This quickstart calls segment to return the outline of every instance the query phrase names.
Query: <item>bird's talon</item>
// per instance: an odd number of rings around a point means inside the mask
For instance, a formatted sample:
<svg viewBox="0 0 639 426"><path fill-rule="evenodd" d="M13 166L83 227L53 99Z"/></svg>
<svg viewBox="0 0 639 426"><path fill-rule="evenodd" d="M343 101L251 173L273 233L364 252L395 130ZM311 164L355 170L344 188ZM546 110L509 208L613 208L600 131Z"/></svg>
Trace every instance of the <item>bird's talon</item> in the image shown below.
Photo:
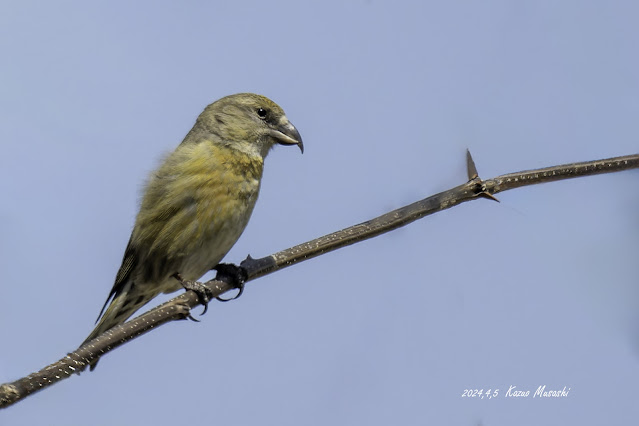
<svg viewBox="0 0 639 426"><path fill-rule="evenodd" d="M221 302L228 302L236 299L240 297L242 294L244 290L244 283L240 284L237 287L239 291L235 296L227 299L223 298L220 296L216 296L216 299Z"/></svg>
<svg viewBox="0 0 639 426"><path fill-rule="evenodd" d="M192 316L190 312L189 313L186 318L195 322L199 322L201 321Z"/></svg>
<svg viewBox="0 0 639 426"><path fill-rule="evenodd" d="M209 303L211 296L209 288L205 285L199 282L195 281L185 280L177 273L172 276L177 279L185 290L189 290L193 291L196 295L200 304L202 304L204 308L200 315L203 315L207 312ZM198 322L200 321L196 320L192 317L190 318Z"/></svg>
<svg viewBox="0 0 639 426"><path fill-rule="evenodd" d="M239 290L237 294L234 297L226 299L219 296L216 296L217 301L226 302L237 299L243 294L245 283L248 278L248 272L244 267L226 263L221 263L213 268L217 271L215 280L220 280L228 283Z"/></svg>

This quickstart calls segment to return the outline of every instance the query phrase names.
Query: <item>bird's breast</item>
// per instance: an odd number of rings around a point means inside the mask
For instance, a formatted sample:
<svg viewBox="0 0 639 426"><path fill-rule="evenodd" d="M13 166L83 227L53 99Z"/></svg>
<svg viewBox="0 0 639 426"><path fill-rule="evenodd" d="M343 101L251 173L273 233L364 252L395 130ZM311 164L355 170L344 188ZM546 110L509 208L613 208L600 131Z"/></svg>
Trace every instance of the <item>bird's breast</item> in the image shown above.
<svg viewBox="0 0 639 426"><path fill-rule="evenodd" d="M145 279L170 283L171 287L162 291L173 291L177 289L167 278L178 271L185 279L192 280L197 279L218 264L235 243L246 227L258 197L263 163L262 157L254 158L214 145L201 144L182 156L168 159L149 183L136 224L134 234L139 245L147 248Z"/></svg>
<svg viewBox="0 0 639 426"><path fill-rule="evenodd" d="M190 166L191 174L189 178L194 184L191 210L194 212L194 220L185 235L190 235L180 243L183 247L183 276L188 279L197 279L221 261L242 234L250 218L259 194L263 163L262 157L251 158L242 153L216 146L207 146L211 151L206 155L195 156L195 163Z"/></svg>

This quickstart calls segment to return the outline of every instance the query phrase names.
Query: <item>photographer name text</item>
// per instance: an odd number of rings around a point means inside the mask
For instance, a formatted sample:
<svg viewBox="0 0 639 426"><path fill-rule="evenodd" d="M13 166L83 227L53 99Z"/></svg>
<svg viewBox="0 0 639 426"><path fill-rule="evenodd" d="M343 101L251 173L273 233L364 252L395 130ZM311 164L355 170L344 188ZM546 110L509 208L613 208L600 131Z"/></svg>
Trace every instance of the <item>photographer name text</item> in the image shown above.
<svg viewBox="0 0 639 426"><path fill-rule="evenodd" d="M530 398L528 397L544 399L559 398L568 398L571 388L565 386L561 389L551 389L544 385L540 385L533 391L529 389L520 389L514 385L510 385L508 389L503 393L498 388L485 390L483 389L464 389L464 390L461 396L465 398L490 399L496 398L501 395L505 398Z"/></svg>

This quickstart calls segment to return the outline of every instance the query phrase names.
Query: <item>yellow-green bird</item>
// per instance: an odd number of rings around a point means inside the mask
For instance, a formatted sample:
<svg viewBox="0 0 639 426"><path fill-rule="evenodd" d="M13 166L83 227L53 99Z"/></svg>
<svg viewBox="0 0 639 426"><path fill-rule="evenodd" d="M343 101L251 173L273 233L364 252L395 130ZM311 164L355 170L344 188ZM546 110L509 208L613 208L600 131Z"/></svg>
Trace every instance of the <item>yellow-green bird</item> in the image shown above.
<svg viewBox="0 0 639 426"><path fill-rule="evenodd" d="M281 108L268 98L256 94L242 93L225 97L206 107L182 142L151 175L146 187L132 233L112 289L100 313L98 324L84 342L88 342L109 329L126 321L132 314L159 294L177 291L183 287L176 275L185 280L196 280L217 265L236 242L246 227L258 197L265 156L275 144L296 145L303 151L302 139Z"/></svg>

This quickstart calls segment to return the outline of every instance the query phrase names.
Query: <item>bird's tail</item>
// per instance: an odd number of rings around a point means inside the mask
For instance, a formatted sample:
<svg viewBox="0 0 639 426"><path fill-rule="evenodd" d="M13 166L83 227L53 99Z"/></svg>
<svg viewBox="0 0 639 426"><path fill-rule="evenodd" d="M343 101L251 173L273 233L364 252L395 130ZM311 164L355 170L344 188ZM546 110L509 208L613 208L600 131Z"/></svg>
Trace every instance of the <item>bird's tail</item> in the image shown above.
<svg viewBox="0 0 639 426"><path fill-rule="evenodd" d="M103 314L100 318L96 326L82 344L83 345L97 337L108 330L118 325L123 323L144 305L152 299L155 295L150 295L137 291L131 280L117 292ZM91 366L91 370L94 370L97 360Z"/></svg>

